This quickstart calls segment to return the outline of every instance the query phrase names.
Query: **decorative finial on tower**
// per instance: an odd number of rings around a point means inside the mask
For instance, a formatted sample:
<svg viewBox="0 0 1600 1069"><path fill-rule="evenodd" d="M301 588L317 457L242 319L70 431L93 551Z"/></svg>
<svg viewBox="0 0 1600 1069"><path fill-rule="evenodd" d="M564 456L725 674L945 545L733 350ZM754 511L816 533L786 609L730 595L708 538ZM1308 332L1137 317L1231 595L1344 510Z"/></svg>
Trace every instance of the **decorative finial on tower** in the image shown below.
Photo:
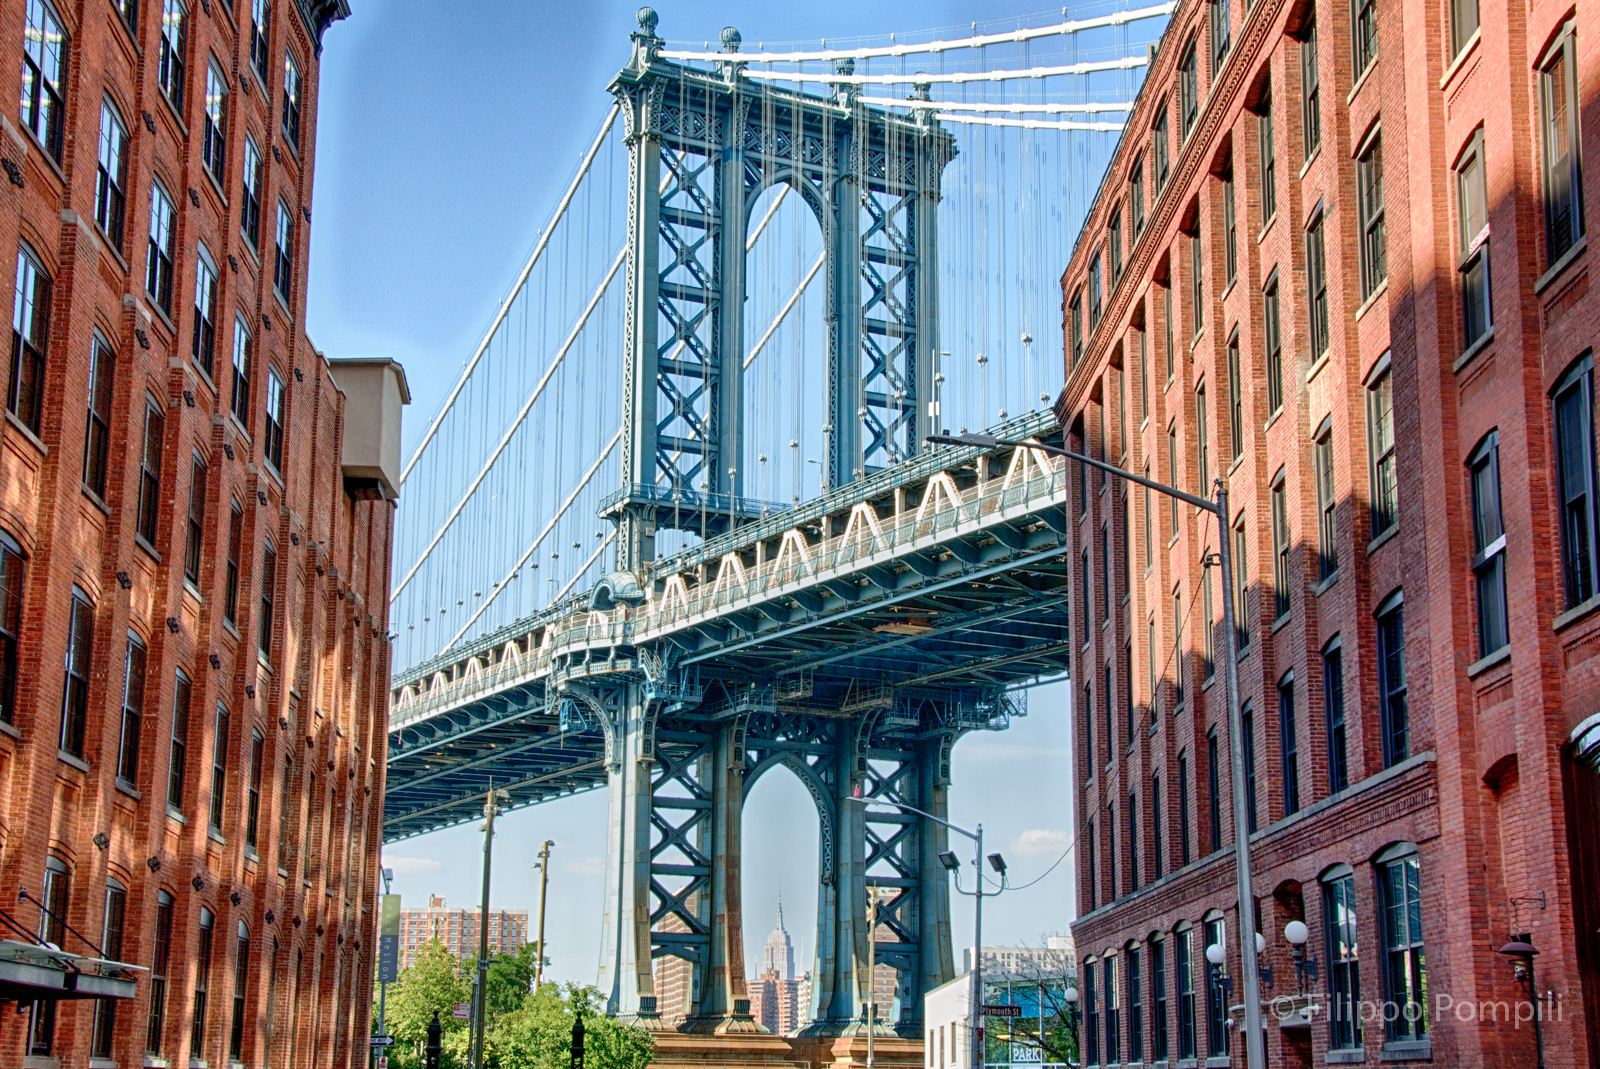
<svg viewBox="0 0 1600 1069"><path fill-rule="evenodd" d="M835 73L848 76L854 74L855 68L855 60L851 57L843 57L835 60L833 64Z"/></svg>
<svg viewBox="0 0 1600 1069"><path fill-rule="evenodd" d="M659 20L659 16L653 8L646 6L640 8L636 15L637 22L641 32L649 36L654 36Z"/></svg>
<svg viewBox="0 0 1600 1069"><path fill-rule="evenodd" d="M735 53L739 51L742 40L742 35L734 26L727 26L720 32L720 39L724 53Z"/></svg>
<svg viewBox="0 0 1600 1069"><path fill-rule="evenodd" d="M911 99L921 101L931 101L931 81L917 81L913 83L913 91ZM926 72L918 71L915 76L922 76Z"/></svg>
<svg viewBox="0 0 1600 1069"><path fill-rule="evenodd" d="M859 93L859 88L851 82L833 83L835 102L846 107L852 107ZM844 57L834 60L833 65L835 74L847 77L855 75L855 60L851 57Z"/></svg>

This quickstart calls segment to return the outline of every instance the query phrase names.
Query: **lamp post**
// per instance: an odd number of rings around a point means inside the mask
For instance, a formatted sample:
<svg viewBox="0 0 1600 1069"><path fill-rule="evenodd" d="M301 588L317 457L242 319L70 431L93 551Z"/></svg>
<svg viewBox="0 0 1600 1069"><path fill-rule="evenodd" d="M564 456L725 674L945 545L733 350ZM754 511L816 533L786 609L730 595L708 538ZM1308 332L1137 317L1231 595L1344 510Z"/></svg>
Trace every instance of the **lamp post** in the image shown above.
<svg viewBox="0 0 1600 1069"><path fill-rule="evenodd" d="M1306 955L1305 946L1309 937L1309 929L1303 921L1296 919L1287 923L1284 930L1284 937L1291 945L1296 972L1298 993L1304 995L1307 981L1315 982L1318 975L1318 961Z"/></svg>
<svg viewBox="0 0 1600 1069"><path fill-rule="evenodd" d="M923 810L891 800L851 796L850 800L863 805L881 804L931 820L948 830L973 840L975 845L974 864L977 875L977 886L972 894L975 901L974 957L969 994L968 1024L969 1028L969 1069L982 1069L984 1058L981 1023L982 1019L982 905L984 896L982 864L983 858L983 830L980 822L974 831L969 831ZM952 851L943 851L937 857L949 872L958 873L961 862ZM1004 881L1005 861L999 853L989 855L990 864ZM966 894L960 890L958 876L956 891Z"/></svg>
<svg viewBox="0 0 1600 1069"><path fill-rule="evenodd" d="M425 1059L426 1069L439 1069L442 1047L441 1040L443 1028L436 1010L426 1029L427 1039L425 1049Z"/></svg>
<svg viewBox="0 0 1600 1069"><path fill-rule="evenodd" d="M540 869L540 892L536 950L537 954L535 967L534 990L537 991L542 982L543 967L546 961L545 944L545 907L548 882L548 864L553 841L546 839L543 844L536 867Z"/></svg>
<svg viewBox="0 0 1600 1069"><path fill-rule="evenodd" d="M1540 952L1531 944L1531 935L1523 934L1516 937L1499 949L1498 953L1512 961L1516 982L1528 995L1532 1004L1534 1033L1538 1069L1544 1069L1545 1063L1542 1039L1541 1012L1542 1004L1537 992L1533 959Z"/></svg>
<svg viewBox="0 0 1600 1069"><path fill-rule="evenodd" d="M1220 478L1214 480L1215 500L1210 500L1061 447L1019 440L1001 439L989 434L969 433L955 436L941 434L928 436L927 443L989 449L1001 447L1032 448L1073 460L1135 484L1141 485L1210 513L1217 518L1218 546L1217 555L1223 589L1223 620L1233 820L1235 833L1236 886L1238 898L1239 930L1254 933L1257 924L1251 872L1248 813L1243 748L1243 730L1238 677L1238 636L1234 617L1230 514L1226 484ZM1256 957L1245 953L1241 956L1245 1004L1247 1065L1252 1069L1266 1069L1261 996Z"/></svg>
<svg viewBox="0 0 1600 1069"><path fill-rule="evenodd" d="M486 1024L487 974L490 962L488 946L492 848L495 818L501 812L498 801L510 801L510 794L503 790L496 790L491 787L486 796L483 810L486 820L481 830L485 833L482 875L482 891L479 927L479 950L476 966L474 995L475 1009L474 1013L470 1063L473 1069L482 1069Z"/></svg>
<svg viewBox="0 0 1600 1069"><path fill-rule="evenodd" d="M1078 1057L1079 1051L1079 1016L1080 1012L1079 1001L1080 996L1077 986L1067 988L1065 998L1068 1004L1069 1021L1074 1057L1068 1064L1081 1064L1081 1057Z"/></svg>

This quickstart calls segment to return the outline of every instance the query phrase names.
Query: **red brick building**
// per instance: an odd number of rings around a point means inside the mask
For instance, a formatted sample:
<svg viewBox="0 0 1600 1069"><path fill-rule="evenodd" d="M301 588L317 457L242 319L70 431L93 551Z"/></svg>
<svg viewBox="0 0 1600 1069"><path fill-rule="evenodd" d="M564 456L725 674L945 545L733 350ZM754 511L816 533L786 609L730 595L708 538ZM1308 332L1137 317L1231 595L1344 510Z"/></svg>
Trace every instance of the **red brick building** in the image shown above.
<svg viewBox="0 0 1600 1069"><path fill-rule="evenodd" d="M426 944L435 940L440 942L457 958L475 967L479 948L479 909L475 907L449 909L444 896L430 895L428 908L401 909L400 966L410 968ZM529 915L527 911L491 910L489 914L489 952L491 956L514 955L528 941Z"/></svg>
<svg viewBox="0 0 1600 1069"><path fill-rule="evenodd" d="M303 328L321 32L348 9L339 0L13 0L0 5L0 40L11 48L0 147L0 283L16 295L0 444L0 894L14 941L38 934L69 952L138 965L131 999L27 1002L73 979L23 984L17 954L0 955L1 1010L0 1065L340 1066L365 1065L389 667L386 610L402 373L389 362L329 362L311 346Z"/></svg>
<svg viewBox="0 0 1600 1069"><path fill-rule="evenodd" d="M1057 406L1070 443L1197 494L1226 479L1238 588L1222 589L1213 516L1090 474L1069 491L1079 591L1074 735L1078 766L1078 944L1087 1063L1239 1064L1242 991L1208 983L1205 948L1222 941L1230 977L1240 973L1226 698L1221 674L1223 597L1238 605L1255 888L1275 996L1297 990L1285 923L1304 919L1314 998L1266 1014L1272 1066L1427 1061L1450 1066L1535 1065L1532 1024L1508 1020L1522 994L1500 946L1523 934L1537 947L1545 1065L1600 1066L1600 813L1582 734L1600 722L1600 605L1593 341L1600 305L1590 291L1584 217L1600 199L1580 163L1599 132L1600 61L1584 4L1490 0L1181 0L1062 281L1068 380Z"/></svg>

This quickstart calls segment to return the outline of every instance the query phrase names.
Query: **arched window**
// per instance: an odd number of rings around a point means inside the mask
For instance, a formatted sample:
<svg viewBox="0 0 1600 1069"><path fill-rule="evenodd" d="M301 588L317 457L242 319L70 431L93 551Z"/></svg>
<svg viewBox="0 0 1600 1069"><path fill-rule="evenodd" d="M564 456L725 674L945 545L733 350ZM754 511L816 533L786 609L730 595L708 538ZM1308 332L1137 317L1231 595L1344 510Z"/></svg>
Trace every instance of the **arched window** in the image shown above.
<svg viewBox="0 0 1600 1069"><path fill-rule="evenodd" d="M1360 1049L1363 1042L1359 1014L1360 998L1359 948L1354 874L1349 865L1335 865L1318 877L1321 886L1325 950L1328 972L1330 1050Z"/></svg>
<svg viewBox="0 0 1600 1069"><path fill-rule="evenodd" d="M234 974L233 1011L230 1032L230 1057L236 1062L242 1059L246 1008L246 995L250 950L250 932L246 923L240 920L237 927L236 952Z"/></svg>
<svg viewBox="0 0 1600 1069"><path fill-rule="evenodd" d="M25 556L20 546L9 534L0 530L0 721L13 724L15 717L17 673Z"/></svg>
<svg viewBox="0 0 1600 1069"><path fill-rule="evenodd" d="M1384 995L1395 1007L1395 1012L1385 1012L1387 1043L1425 1042L1428 1034L1426 998L1426 969L1423 942L1419 855L1415 843L1397 843L1382 851L1374 861L1378 885L1380 916L1379 931L1383 956Z"/></svg>

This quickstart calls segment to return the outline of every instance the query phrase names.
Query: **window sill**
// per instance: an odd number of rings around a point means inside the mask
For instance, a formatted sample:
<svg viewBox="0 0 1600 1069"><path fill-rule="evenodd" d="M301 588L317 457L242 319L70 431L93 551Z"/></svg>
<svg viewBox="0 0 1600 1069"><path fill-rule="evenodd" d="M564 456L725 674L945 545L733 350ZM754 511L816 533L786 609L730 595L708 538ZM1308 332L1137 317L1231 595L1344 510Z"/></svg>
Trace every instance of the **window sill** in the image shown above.
<svg viewBox="0 0 1600 1069"><path fill-rule="evenodd" d="M1368 544L1366 552L1370 556L1378 549L1390 541L1398 535L1399 531L1398 520Z"/></svg>
<svg viewBox="0 0 1600 1069"><path fill-rule="evenodd" d="M181 825L187 825L187 819L180 809L174 806L169 802L166 806L166 814L168 818L176 821Z"/></svg>
<svg viewBox="0 0 1600 1069"><path fill-rule="evenodd" d="M1291 612L1285 612L1271 623L1270 631L1275 634L1287 625L1293 618Z"/></svg>
<svg viewBox="0 0 1600 1069"><path fill-rule="evenodd" d="M1359 322L1370 308L1386 293L1388 285L1387 274L1365 299L1355 312L1354 319Z"/></svg>
<svg viewBox="0 0 1600 1069"><path fill-rule="evenodd" d="M1220 300L1225 301L1237 283L1237 274L1232 278L1227 280L1225 287L1220 296Z"/></svg>
<svg viewBox="0 0 1600 1069"><path fill-rule="evenodd" d="M4 720L0 720L0 735L8 736L14 739L20 740L21 736L19 729L9 722Z"/></svg>
<svg viewBox="0 0 1600 1069"><path fill-rule="evenodd" d="M162 558L160 553L140 534L136 532L134 538L135 545L152 558L158 565L162 563Z"/></svg>
<svg viewBox="0 0 1600 1069"><path fill-rule="evenodd" d="M120 249L117 241L100 226L97 219L95 225L95 230L104 248L111 253L122 269L123 273L127 274L129 270L127 261Z"/></svg>
<svg viewBox="0 0 1600 1069"><path fill-rule="evenodd" d="M1489 346L1495 339L1495 330L1492 324L1452 365L1452 372L1459 373Z"/></svg>
<svg viewBox="0 0 1600 1069"><path fill-rule="evenodd" d="M66 179L60 162L39 139L36 133L25 123L21 123L20 128L60 183L65 187Z"/></svg>
<svg viewBox="0 0 1600 1069"><path fill-rule="evenodd" d="M1481 658L1467 667L1466 671L1469 678L1474 677L1490 668L1509 660L1512 651L1509 643L1497 650Z"/></svg>
<svg viewBox="0 0 1600 1069"><path fill-rule="evenodd" d="M1553 282L1580 256L1586 251L1587 241L1586 233L1578 239L1567 251L1538 278L1534 285L1534 294L1539 294Z"/></svg>
<svg viewBox="0 0 1600 1069"><path fill-rule="evenodd" d="M288 298L274 285L272 288L273 294L281 310L292 326L295 322L295 316L290 306Z"/></svg>
<svg viewBox="0 0 1600 1069"><path fill-rule="evenodd" d="M1352 103L1354 99L1376 68L1381 55L1374 55L1356 79L1347 95L1346 102L1347 106Z"/></svg>
<svg viewBox="0 0 1600 1069"><path fill-rule="evenodd" d="M1442 92L1462 67L1466 61L1478 51L1481 40L1482 29L1481 24L1479 28L1450 63L1440 80L1439 85Z"/></svg>
<svg viewBox="0 0 1600 1069"><path fill-rule="evenodd" d="M227 841L218 828L214 825L207 828L207 836L209 840L217 843L226 847Z"/></svg>
<svg viewBox="0 0 1600 1069"><path fill-rule="evenodd" d="M181 133L181 140L187 142L189 135L189 129L187 124L179 113L177 108L168 97L166 93L158 88L155 94L165 106L170 116L177 124Z"/></svg>
<svg viewBox="0 0 1600 1069"><path fill-rule="evenodd" d="M219 199L223 208L223 213L225 217L229 206L224 181L220 179L202 162L201 170L209 181L213 192ZM222 6L227 7L226 2Z"/></svg>
<svg viewBox="0 0 1600 1069"><path fill-rule="evenodd" d="M1552 630L1559 632L1578 620L1587 616L1600 606L1600 593L1556 616L1552 622Z"/></svg>
<svg viewBox="0 0 1600 1069"><path fill-rule="evenodd" d="M109 505L92 489L86 485L82 485L81 489L83 496L89 500L92 504L109 518L111 513Z"/></svg>
<svg viewBox="0 0 1600 1069"><path fill-rule="evenodd" d="M1336 569L1334 572L1314 586L1311 592L1313 596L1319 597L1336 584L1340 576Z"/></svg>
<svg viewBox="0 0 1600 1069"><path fill-rule="evenodd" d="M1231 460L1228 468L1226 474L1231 477L1244 461L1245 454L1242 450L1239 455Z"/></svg>
<svg viewBox="0 0 1600 1069"><path fill-rule="evenodd" d="M1208 1057L1204 1064L1207 1069L1229 1069L1232 1063L1230 1056L1218 1056L1216 1057Z"/></svg>
<svg viewBox="0 0 1600 1069"><path fill-rule="evenodd" d="M7 422L15 429L19 431L43 456L48 456L50 450L39 437L8 409L5 414Z"/></svg>
<svg viewBox="0 0 1600 1069"><path fill-rule="evenodd" d="M1308 171L1320 156L1321 150L1321 144L1319 140L1318 145L1314 147L1303 163L1298 173L1297 178L1303 181Z"/></svg>
<svg viewBox="0 0 1600 1069"><path fill-rule="evenodd" d="M114 782L115 789L120 793L132 799L137 802L142 800L142 793L138 791L135 785L118 775Z"/></svg>
<svg viewBox="0 0 1600 1069"><path fill-rule="evenodd" d="M240 640L240 635L234 622L224 618L222 622L225 629L235 640Z"/></svg>
<svg viewBox="0 0 1600 1069"><path fill-rule="evenodd" d="M1322 355L1315 360L1308 370L1306 379L1308 387L1329 363L1329 355L1326 350Z"/></svg>
<svg viewBox="0 0 1600 1069"><path fill-rule="evenodd" d="M228 418L247 447L253 444L250 433L244 423L230 408Z"/></svg>
<svg viewBox="0 0 1600 1069"><path fill-rule="evenodd" d="M1413 1061L1432 1061L1431 1039L1418 1042L1395 1043L1385 1044L1381 1054L1381 1061L1386 1062Z"/></svg>
<svg viewBox="0 0 1600 1069"><path fill-rule="evenodd" d="M1286 407L1281 405L1270 414L1268 419L1263 425L1262 430L1267 431L1281 418Z"/></svg>
<svg viewBox="0 0 1600 1069"><path fill-rule="evenodd" d="M1325 1060L1326 1064L1359 1064L1365 1061L1365 1050L1358 1048L1347 1050L1330 1050L1326 1052Z"/></svg>
<svg viewBox="0 0 1600 1069"><path fill-rule="evenodd" d="M183 587L185 594L193 598L198 602L204 604L204 598L202 593L193 579L185 575L183 581Z"/></svg>
<svg viewBox="0 0 1600 1069"><path fill-rule="evenodd" d="M58 760L79 771L88 774L91 770L90 765L82 759L62 749L58 749L57 756Z"/></svg>

